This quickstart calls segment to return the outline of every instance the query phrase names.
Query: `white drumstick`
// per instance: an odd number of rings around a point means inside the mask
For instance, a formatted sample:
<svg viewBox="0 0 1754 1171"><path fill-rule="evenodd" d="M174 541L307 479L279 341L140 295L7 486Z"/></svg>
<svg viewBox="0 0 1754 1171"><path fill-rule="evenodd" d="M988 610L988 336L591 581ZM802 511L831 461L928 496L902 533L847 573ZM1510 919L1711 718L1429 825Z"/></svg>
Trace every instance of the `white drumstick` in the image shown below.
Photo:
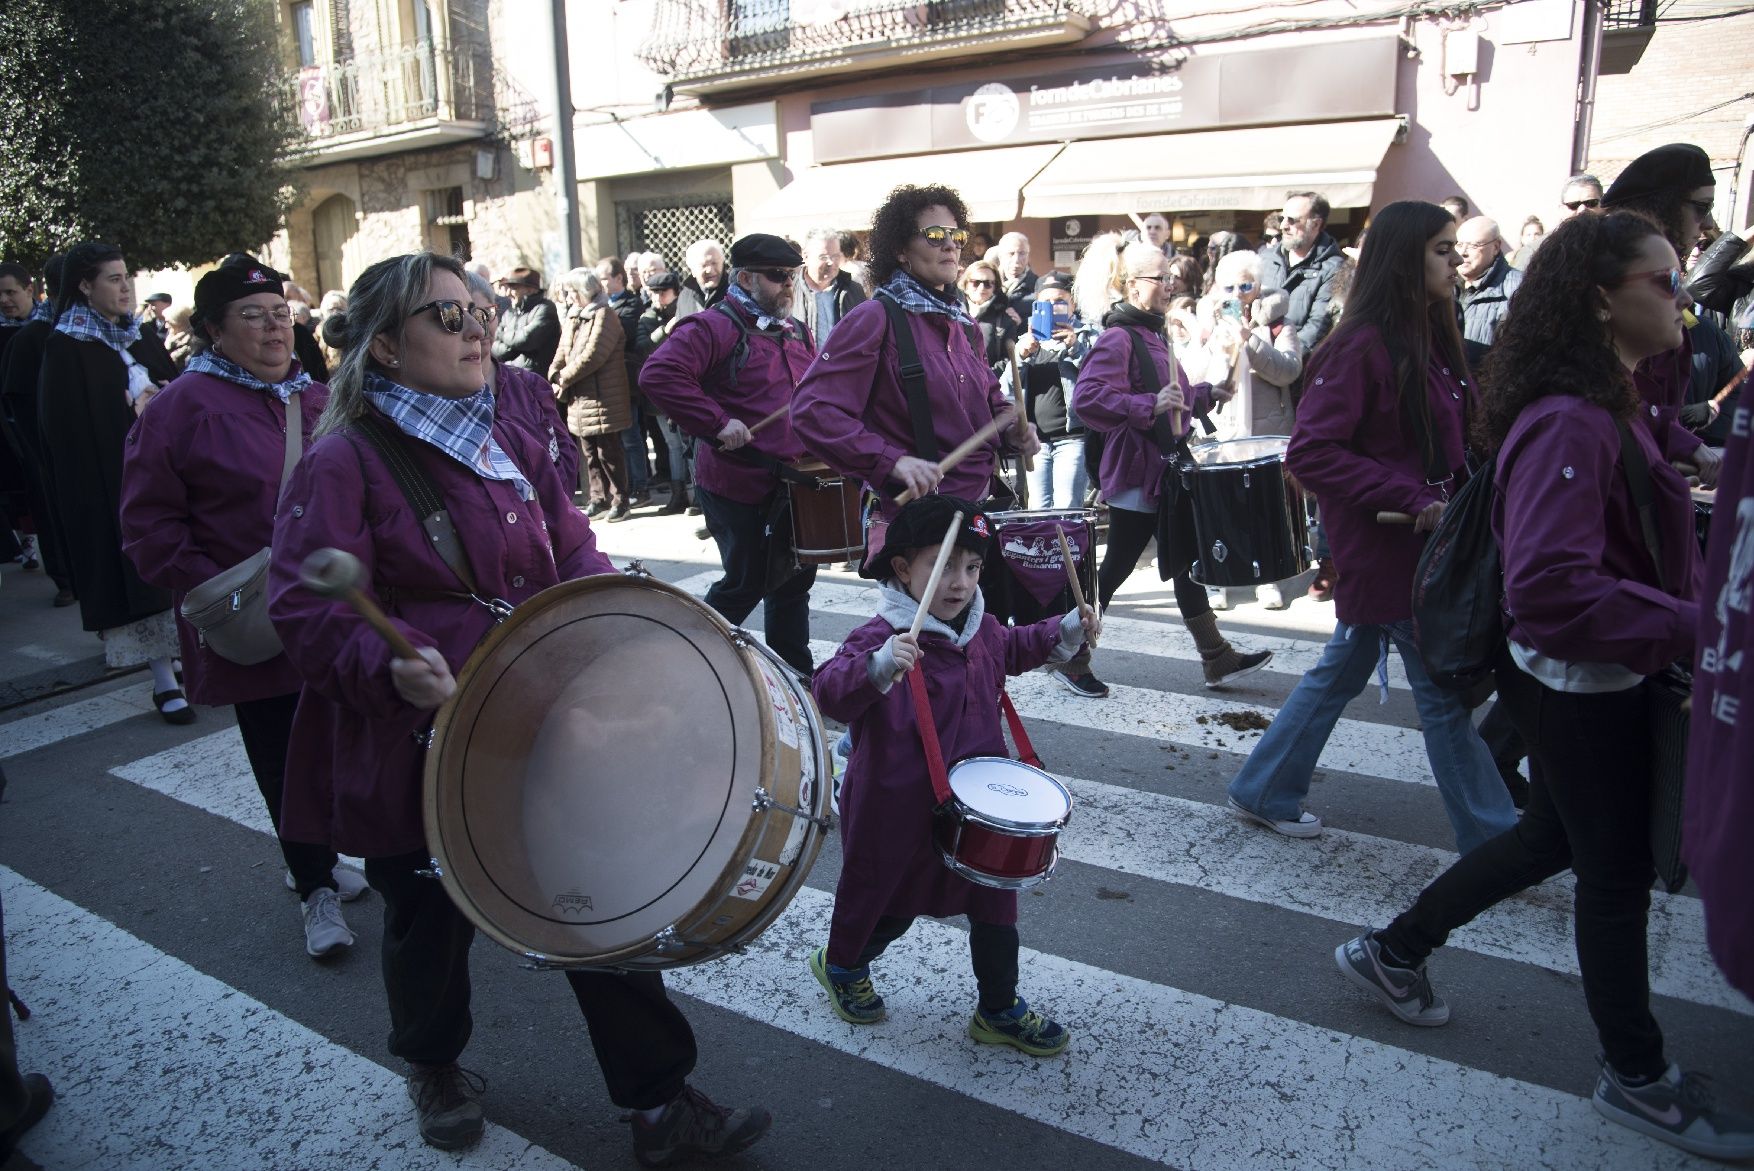
<svg viewBox="0 0 1754 1171"><path fill-rule="evenodd" d="M909 631L910 637L917 640L951 551L955 545L955 538L965 515L959 510L954 515L937 555ZM906 673L899 671L895 677L900 680Z"/></svg>

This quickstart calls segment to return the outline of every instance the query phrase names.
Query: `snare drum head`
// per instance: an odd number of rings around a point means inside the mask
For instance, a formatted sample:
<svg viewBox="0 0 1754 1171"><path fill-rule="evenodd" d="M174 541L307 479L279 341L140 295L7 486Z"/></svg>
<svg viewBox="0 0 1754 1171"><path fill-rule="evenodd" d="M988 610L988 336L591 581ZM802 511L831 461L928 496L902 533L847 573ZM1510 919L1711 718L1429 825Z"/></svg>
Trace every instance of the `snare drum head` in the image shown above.
<svg viewBox="0 0 1754 1171"><path fill-rule="evenodd" d="M948 779L953 795L966 806L993 821L1021 826L1051 825L1064 820L1071 810L1071 799L1067 790L1050 774L1022 762L1001 757L971 757L950 768Z"/></svg>
<svg viewBox="0 0 1754 1171"><path fill-rule="evenodd" d="M1201 467L1248 463L1264 460L1283 460L1290 439L1281 435L1224 440L1192 447L1190 454Z"/></svg>
<svg viewBox="0 0 1754 1171"><path fill-rule="evenodd" d="M710 892L739 845L775 725L765 682L715 613L676 589L643 579L603 576L557 585L524 604L480 646L459 677L459 692L438 720L428 760L426 795L428 841L454 899L491 936L514 949L577 962L649 941Z"/></svg>

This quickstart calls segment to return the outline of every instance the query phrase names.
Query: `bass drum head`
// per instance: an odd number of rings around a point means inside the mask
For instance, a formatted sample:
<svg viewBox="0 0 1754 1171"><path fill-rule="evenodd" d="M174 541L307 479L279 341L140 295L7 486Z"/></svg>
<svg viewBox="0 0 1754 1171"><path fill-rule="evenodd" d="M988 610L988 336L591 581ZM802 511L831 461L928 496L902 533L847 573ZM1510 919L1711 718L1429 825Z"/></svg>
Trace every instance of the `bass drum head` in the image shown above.
<svg viewBox="0 0 1754 1171"><path fill-rule="evenodd" d="M1195 462L1201 467L1243 464L1263 460L1284 459L1290 438L1282 436L1262 436L1217 441L1192 447L1190 452Z"/></svg>
<svg viewBox="0 0 1754 1171"><path fill-rule="evenodd" d="M643 579L606 575L556 585L523 604L484 640L459 676L457 694L440 714L428 758L426 800L428 843L454 901L483 932L508 947L562 964L609 966L620 955L641 950L712 892L739 849L774 728L765 682L718 615L674 587Z"/></svg>

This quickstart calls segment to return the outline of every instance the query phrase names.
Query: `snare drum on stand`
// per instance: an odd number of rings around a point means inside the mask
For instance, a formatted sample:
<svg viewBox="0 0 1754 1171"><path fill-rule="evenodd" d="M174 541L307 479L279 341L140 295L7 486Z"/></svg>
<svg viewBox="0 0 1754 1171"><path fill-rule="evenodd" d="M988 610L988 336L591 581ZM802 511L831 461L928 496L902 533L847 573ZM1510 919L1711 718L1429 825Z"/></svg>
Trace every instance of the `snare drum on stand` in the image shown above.
<svg viewBox="0 0 1754 1171"><path fill-rule="evenodd" d="M813 478L811 484L786 480L789 493L795 554L798 565L836 565L858 558L865 550L860 485L856 480L834 474L824 463L809 462L797 465L796 470Z"/></svg>
<svg viewBox="0 0 1754 1171"><path fill-rule="evenodd" d="M1198 554L1189 574L1196 583L1211 587L1250 587L1283 581L1306 571L1314 561L1308 535L1308 521L1302 491L1289 476L1285 461L1288 437L1237 438L1192 447L1193 464L1180 472L1182 486L1192 500Z"/></svg>

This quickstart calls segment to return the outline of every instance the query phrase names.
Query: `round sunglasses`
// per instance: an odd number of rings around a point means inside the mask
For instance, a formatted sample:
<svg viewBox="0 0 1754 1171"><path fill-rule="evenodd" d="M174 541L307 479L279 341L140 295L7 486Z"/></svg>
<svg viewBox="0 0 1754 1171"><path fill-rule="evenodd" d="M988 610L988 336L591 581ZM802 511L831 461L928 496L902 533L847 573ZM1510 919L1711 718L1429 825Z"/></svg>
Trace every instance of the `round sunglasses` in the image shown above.
<svg viewBox="0 0 1754 1171"><path fill-rule="evenodd" d="M435 311L439 324L447 333L459 335L464 331L464 314L474 317L485 331L495 315L494 311L454 300L442 299L426 303L411 311L410 318L430 310Z"/></svg>

